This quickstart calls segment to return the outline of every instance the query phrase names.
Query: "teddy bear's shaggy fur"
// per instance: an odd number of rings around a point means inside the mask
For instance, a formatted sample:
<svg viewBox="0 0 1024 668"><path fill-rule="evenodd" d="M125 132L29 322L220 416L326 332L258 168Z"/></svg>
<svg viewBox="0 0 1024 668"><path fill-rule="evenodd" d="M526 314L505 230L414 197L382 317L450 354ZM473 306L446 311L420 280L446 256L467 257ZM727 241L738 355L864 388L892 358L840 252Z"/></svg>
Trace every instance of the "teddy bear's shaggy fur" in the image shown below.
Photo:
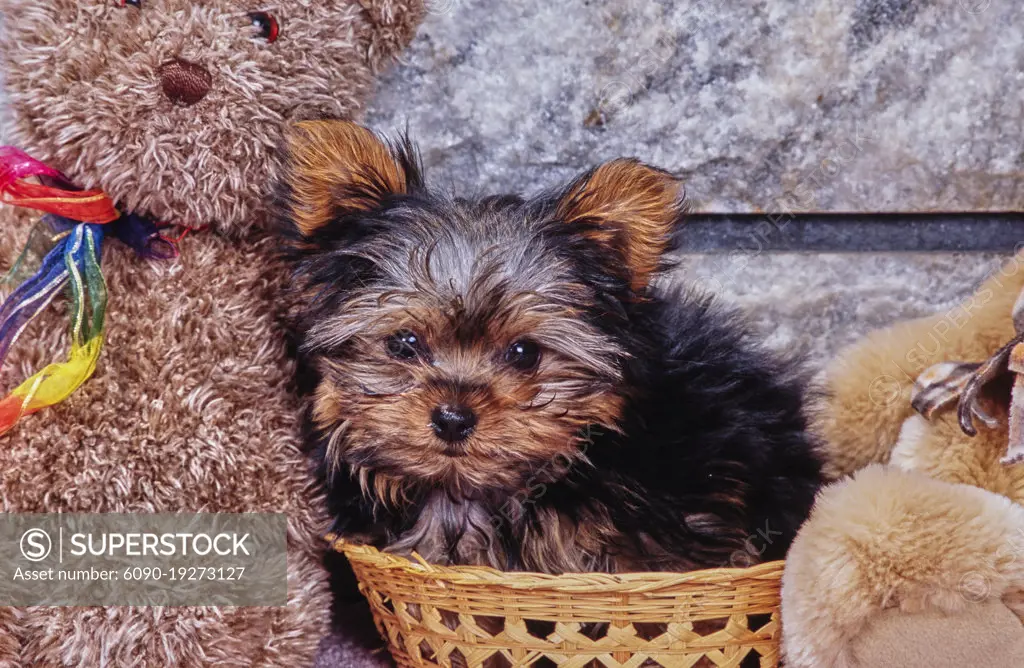
<svg viewBox="0 0 1024 668"><path fill-rule="evenodd" d="M120 244L108 243L103 262L109 293L107 341L95 375L64 403L26 418L0 440L0 509L7 512L285 511L289 517L288 606L280 608L33 608L0 610L0 666L308 666L329 620L329 596L321 563L322 501L312 487L297 439L299 408L289 388L292 372L280 323L279 289L286 276L272 260L278 249L262 235L264 195L285 124L314 116L357 116L377 70L407 42L424 10L420 0L281 0L265 7L256 2L163 0L0 0L4 31L0 43L4 82L9 103L8 141L64 172L77 186L103 189L124 209L193 228L212 227L185 238L175 261L142 261ZM20 340L0 374L3 393L67 349L66 319L58 306ZM175 58L199 65L209 73L209 93L190 107L171 101L160 84L160 67ZM0 273L10 266L36 217L27 211L0 209ZM272 11L281 28L274 43L261 38L247 12Z"/></svg>
<svg viewBox="0 0 1024 668"><path fill-rule="evenodd" d="M984 408L999 424L992 429L981 424L974 438L962 431L953 405L927 419L912 410L911 395L915 380L930 365L947 361L983 362L1016 335L1011 314L1024 286L1024 254L1020 254L994 273L971 297L947 312L877 331L843 352L824 374L828 391L816 423L829 451L834 475L854 475L824 490L788 554L783 585L784 651L789 665L804 668L922 665L935 666L1024 665L1024 488L1024 463L1002 463L1008 444L1007 414L1008 392L995 387Z"/></svg>

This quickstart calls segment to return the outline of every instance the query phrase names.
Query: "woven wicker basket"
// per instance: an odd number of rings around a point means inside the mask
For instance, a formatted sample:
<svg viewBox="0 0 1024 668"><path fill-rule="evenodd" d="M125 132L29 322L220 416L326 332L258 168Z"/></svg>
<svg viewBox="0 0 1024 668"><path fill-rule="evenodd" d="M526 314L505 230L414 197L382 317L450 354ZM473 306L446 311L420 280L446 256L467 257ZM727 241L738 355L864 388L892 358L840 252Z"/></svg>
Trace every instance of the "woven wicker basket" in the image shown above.
<svg viewBox="0 0 1024 668"><path fill-rule="evenodd" d="M347 556L370 604L377 627L401 668L513 668L561 666L575 668L616 668L716 666L779 666L780 586L783 562L771 562L744 569L715 569L686 573L572 574L557 576L532 573L502 572L483 567L442 567L408 559L328 537L335 548Z"/></svg>

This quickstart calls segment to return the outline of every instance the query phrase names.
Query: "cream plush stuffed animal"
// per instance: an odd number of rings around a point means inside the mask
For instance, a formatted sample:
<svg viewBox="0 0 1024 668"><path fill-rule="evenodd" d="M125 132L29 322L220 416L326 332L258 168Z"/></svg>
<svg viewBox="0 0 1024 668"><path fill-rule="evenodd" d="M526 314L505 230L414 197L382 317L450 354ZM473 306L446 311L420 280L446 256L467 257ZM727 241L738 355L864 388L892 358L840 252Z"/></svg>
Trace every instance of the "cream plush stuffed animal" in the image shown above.
<svg viewBox="0 0 1024 668"><path fill-rule="evenodd" d="M1024 284L1024 255L1019 255L992 275L972 296L950 311L903 323L872 334L842 353L825 374L826 398L816 423L827 447L833 476L849 476L823 491L787 557L783 588L783 642L787 665L802 668L893 666L1024 666L1024 506L1024 466L1016 455L1019 435L1021 392L1013 392L1019 324Z"/></svg>

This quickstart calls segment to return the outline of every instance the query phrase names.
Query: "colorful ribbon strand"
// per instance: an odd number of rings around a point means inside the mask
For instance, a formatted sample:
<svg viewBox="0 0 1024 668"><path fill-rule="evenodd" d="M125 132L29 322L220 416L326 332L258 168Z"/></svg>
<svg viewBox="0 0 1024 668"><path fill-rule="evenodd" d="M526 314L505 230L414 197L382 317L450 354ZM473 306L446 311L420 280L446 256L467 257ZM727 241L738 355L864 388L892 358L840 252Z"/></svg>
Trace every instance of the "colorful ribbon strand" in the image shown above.
<svg viewBox="0 0 1024 668"><path fill-rule="evenodd" d="M39 272L16 290L0 308L0 362L31 320L38 315L65 286L69 286L72 300L71 349L65 362L50 364L23 382L0 402L0 435L8 430L24 416L60 402L66 398L93 374L102 347L107 293L99 262L103 237L103 227L95 224L82 224L74 227L46 257Z"/></svg>
<svg viewBox="0 0 1024 668"><path fill-rule="evenodd" d="M0 146L0 201L8 204L35 209L85 223L107 223L117 219L120 215L111 199L100 190L75 190L63 174L26 154L15 147ZM33 183L24 179L28 177L35 177L44 183ZM48 185L46 181L52 181L57 185Z"/></svg>
<svg viewBox="0 0 1024 668"><path fill-rule="evenodd" d="M111 199L100 191L76 191L62 174L12 147L0 147L0 202L46 211L45 219L58 234L54 247L44 256L40 267L0 304L0 368L11 348L34 319L49 305L59 292L68 289L71 297L71 347L66 361L48 365L16 387L0 404L0 435L6 432L24 416L62 401L93 374L102 347L107 293L99 262L107 224L120 217ZM28 246L15 263L9 277L21 272L33 240L31 236ZM42 183L33 183L23 180L35 176ZM142 245L139 230L132 233Z"/></svg>

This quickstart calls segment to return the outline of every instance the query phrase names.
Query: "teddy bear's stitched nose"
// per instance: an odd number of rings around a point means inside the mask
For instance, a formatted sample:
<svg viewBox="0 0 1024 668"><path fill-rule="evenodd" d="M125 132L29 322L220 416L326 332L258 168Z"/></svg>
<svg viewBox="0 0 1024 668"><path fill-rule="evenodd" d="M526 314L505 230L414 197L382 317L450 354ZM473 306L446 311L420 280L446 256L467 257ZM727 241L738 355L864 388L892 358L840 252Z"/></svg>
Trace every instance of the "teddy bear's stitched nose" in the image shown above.
<svg viewBox="0 0 1024 668"><path fill-rule="evenodd" d="M208 70L203 66L180 59L174 59L162 64L159 68L159 73L163 92L173 103L189 106L201 101L210 90L212 83L212 77Z"/></svg>

